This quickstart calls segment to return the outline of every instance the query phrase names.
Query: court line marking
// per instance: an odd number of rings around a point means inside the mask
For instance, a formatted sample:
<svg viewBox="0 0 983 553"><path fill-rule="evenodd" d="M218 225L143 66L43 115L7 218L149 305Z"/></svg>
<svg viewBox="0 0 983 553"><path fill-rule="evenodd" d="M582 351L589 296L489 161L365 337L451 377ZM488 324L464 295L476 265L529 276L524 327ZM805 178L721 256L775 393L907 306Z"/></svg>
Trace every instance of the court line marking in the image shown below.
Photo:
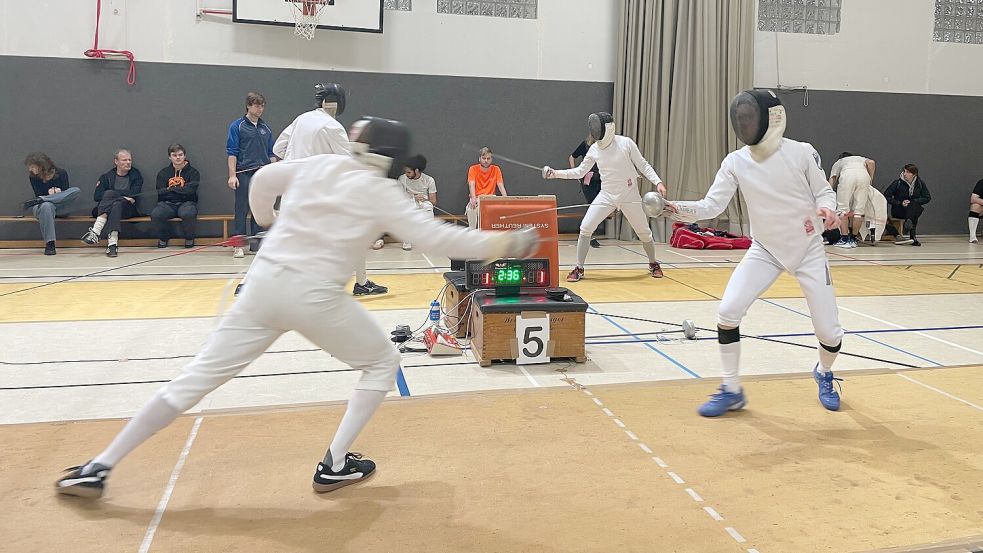
<svg viewBox="0 0 983 553"><path fill-rule="evenodd" d="M199 416L195 420L185 444L172 471L167 485L155 511L154 515L148 527L139 549L139 553L147 553L149 550L172 494L202 423L203 417Z"/></svg>

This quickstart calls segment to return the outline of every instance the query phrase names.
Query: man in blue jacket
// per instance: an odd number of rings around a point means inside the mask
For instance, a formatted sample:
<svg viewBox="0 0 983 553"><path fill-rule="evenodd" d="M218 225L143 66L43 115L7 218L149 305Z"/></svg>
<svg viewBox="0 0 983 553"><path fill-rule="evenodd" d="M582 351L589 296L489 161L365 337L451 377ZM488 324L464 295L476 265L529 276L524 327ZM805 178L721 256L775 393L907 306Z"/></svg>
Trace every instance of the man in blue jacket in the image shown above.
<svg viewBox="0 0 983 553"><path fill-rule="evenodd" d="M273 151L274 138L271 128L260 118L265 109L266 101L264 95L254 92L249 92L246 97L246 113L229 124L227 140L228 168L229 174L228 185L235 193L235 205L233 227L233 235L247 235L246 218L250 213L249 200L249 184L252 177L259 168L276 160ZM255 235L263 229L252 218L248 235ZM234 248L233 257L240 258L244 256L243 248ZM258 248L258 241L251 241L250 251L255 252Z"/></svg>
<svg viewBox="0 0 983 553"><path fill-rule="evenodd" d="M115 168L101 175L95 189L94 200L98 203L92 214L97 219L82 238L83 242L90 245L98 244L103 230L108 230L108 247L106 253L107 257L118 257L118 238L121 219L126 219L140 215L135 198L140 194L143 184L143 178L139 170L132 165L132 155L127 149L117 149L114 158Z"/></svg>

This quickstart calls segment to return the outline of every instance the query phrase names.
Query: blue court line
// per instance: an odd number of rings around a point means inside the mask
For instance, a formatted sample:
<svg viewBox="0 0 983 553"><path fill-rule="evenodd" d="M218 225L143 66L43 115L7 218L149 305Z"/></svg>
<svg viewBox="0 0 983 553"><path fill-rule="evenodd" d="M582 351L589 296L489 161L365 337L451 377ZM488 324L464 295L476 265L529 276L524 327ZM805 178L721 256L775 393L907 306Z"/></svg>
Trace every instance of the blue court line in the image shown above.
<svg viewBox="0 0 983 553"><path fill-rule="evenodd" d="M411 395L409 390L401 367L399 367L397 372L396 379L396 384L401 396L407 397Z"/></svg>
<svg viewBox="0 0 983 553"><path fill-rule="evenodd" d="M655 352L672 363L685 372L695 378L702 378L701 376L688 368L683 364L657 348L646 342L641 342L649 349ZM640 338L607 316L601 315L600 316L614 326L634 338L638 339ZM600 314L592 307L588 307L588 310L594 314Z"/></svg>
<svg viewBox="0 0 983 553"><path fill-rule="evenodd" d="M862 334L856 334L860 337L887 348L910 356L923 361L939 366L943 366L942 364L911 352L871 338ZM811 319L810 315L798 311L766 299L762 300L769 304L789 311Z"/></svg>

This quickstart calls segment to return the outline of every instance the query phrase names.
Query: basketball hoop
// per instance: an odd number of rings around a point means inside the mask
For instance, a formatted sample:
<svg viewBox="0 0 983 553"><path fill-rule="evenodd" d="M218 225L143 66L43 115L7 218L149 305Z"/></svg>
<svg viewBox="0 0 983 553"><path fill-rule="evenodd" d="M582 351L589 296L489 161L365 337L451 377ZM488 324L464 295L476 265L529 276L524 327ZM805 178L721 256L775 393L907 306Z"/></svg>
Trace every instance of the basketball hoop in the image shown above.
<svg viewBox="0 0 983 553"><path fill-rule="evenodd" d="M309 40L313 39L319 21L320 15L325 6L334 4L334 0L285 0L290 4L295 23L295 35L305 38Z"/></svg>

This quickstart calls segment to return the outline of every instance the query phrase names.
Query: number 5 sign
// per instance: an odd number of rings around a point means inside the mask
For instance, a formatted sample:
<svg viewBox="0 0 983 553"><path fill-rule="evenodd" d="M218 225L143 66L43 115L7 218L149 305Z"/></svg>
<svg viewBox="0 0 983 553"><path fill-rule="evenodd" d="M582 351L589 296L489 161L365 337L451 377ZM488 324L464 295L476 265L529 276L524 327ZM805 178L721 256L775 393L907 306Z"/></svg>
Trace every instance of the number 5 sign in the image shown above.
<svg viewBox="0 0 983 553"><path fill-rule="evenodd" d="M549 351L550 322L548 313L525 312L516 316L516 337L518 348L516 364L529 364L546 363L550 362Z"/></svg>

